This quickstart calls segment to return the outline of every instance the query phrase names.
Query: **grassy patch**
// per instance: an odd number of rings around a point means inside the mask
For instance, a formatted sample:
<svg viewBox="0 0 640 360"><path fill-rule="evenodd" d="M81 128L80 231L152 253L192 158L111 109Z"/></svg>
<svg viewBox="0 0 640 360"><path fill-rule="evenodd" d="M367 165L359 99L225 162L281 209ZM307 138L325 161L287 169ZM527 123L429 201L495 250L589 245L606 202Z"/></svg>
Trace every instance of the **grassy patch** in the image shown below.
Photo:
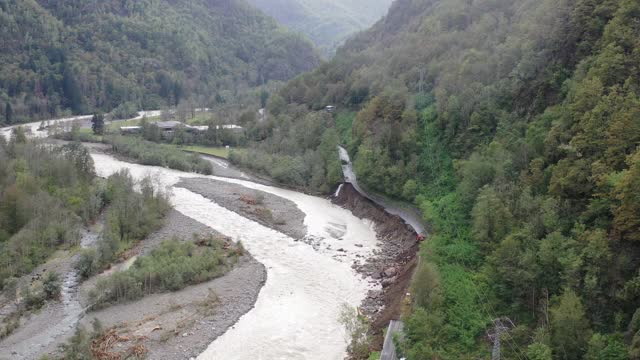
<svg viewBox="0 0 640 360"><path fill-rule="evenodd" d="M210 112L197 112L193 118L190 118L186 119L186 123L190 125L206 125L211 121L212 117L212 113Z"/></svg>
<svg viewBox="0 0 640 360"><path fill-rule="evenodd" d="M189 152L197 153L219 157L227 159L229 156L230 149L223 147L218 147L196 146L176 146L178 149Z"/></svg>
<svg viewBox="0 0 640 360"><path fill-rule="evenodd" d="M345 145L349 145L352 140L352 128L355 117L355 112L342 112L337 115L336 120L336 128L339 134L341 144Z"/></svg>
<svg viewBox="0 0 640 360"><path fill-rule="evenodd" d="M110 132L118 132L120 127L131 126L136 126L140 125L140 119L136 119L134 120L116 121L107 124L107 130Z"/></svg>

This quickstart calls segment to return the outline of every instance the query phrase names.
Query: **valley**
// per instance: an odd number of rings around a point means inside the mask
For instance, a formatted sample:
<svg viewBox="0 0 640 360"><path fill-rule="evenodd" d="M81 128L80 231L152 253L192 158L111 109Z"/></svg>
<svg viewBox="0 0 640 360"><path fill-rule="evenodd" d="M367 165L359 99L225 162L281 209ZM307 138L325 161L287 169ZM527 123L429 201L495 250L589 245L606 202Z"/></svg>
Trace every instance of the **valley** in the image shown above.
<svg viewBox="0 0 640 360"><path fill-rule="evenodd" d="M202 359L456 360L461 359L598 360L640 360L640 3L636 0L193 0L25 0L0 2L0 358L49 360Z"/></svg>

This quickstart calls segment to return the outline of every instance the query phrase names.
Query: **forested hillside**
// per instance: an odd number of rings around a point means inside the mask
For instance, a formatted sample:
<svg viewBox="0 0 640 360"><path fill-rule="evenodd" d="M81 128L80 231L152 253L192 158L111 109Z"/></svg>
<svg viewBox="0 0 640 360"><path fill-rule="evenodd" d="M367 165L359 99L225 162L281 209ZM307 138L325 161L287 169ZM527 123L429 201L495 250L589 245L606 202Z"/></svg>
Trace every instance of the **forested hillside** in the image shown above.
<svg viewBox="0 0 640 360"><path fill-rule="evenodd" d="M293 30L303 33L312 40L317 47L327 56L332 56L337 48L350 36L369 27L385 15L393 0L248 0L249 2L273 17Z"/></svg>
<svg viewBox="0 0 640 360"><path fill-rule="evenodd" d="M0 122L11 123L55 116L67 110L77 113L108 111L120 106L128 111L172 106L188 99L203 107L225 102L250 87L272 80L286 80L317 65L320 59L308 40L285 30L273 20L241 0L216 1L212 0L179 1L157 0L132 1L72 0L51 1L43 0L0 1Z"/></svg>
<svg viewBox="0 0 640 360"><path fill-rule="evenodd" d="M281 163L294 164L300 179L280 179L325 190L334 187L336 164L321 155L339 141L348 147L355 160L356 174L368 189L416 204L433 230L421 250L422 261L414 280L411 314L406 317L406 339L402 348L408 359L464 359L489 358L495 319L508 325L501 338L504 359L640 359L640 35L640 3L635 0L396 0L386 18L339 49L336 58L315 71L296 78L270 100L271 121L255 149L236 161L270 170ZM333 117L320 109L331 103L339 110Z"/></svg>

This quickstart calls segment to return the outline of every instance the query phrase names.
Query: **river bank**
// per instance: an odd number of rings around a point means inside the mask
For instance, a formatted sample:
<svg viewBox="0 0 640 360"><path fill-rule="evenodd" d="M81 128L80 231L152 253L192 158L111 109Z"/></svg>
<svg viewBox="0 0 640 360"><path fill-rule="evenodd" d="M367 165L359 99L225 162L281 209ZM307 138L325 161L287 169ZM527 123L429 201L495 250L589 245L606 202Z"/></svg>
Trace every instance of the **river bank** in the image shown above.
<svg viewBox="0 0 640 360"><path fill-rule="evenodd" d="M405 304L403 302L409 290L411 279L417 263L417 255L419 247L414 229L398 216L388 213L384 208L363 196L349 183L344 183L331 201L349 210L357 217L371 220L374 224L380 247L373 255L354 264L354 269L364 276L374 279L380 285L380 289L370 290L361 305L361 311L371 319L371 326L375 336L374 347L381 350L383 341L382 334L390 320L399 319Z"/></svg>

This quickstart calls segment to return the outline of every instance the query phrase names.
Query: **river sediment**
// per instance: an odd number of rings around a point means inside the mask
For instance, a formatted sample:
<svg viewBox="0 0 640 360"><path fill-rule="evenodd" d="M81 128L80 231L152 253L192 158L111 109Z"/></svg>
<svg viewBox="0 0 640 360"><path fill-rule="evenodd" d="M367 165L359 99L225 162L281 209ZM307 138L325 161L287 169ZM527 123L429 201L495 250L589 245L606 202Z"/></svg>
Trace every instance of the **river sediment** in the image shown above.
<svg viewBox="0 0 640 360"><path fill-rule="evenodd" d="M293 201L263 191L252 189L232 183L202 178L184 178L175 186L184 188L208 198L217 204L244 217L252 220L296 239L303 239L307 233L307 228L304 224L305 214L297 207Z"/></svg>
<svg viewBox="0 0 640 360"><path fill-rule="evenodd" d="M223 276L201 284L190 286L179 291L148 295L137 301L113 306L87 314L81 323L87 329L91 328L90 322L97 318L105 328L115 327L117 335L128 340L119 343L119 348L126 349L141 343L147 351L146 359L180 360L196 357L207 348L210 343L223 334L238 321L240 317L252 309L263 285L266 281L266 269L249 254L244 254L232 270ZM165 225L142 242L139 251L140 255L148 253L167 239L175 238L184 241L191 241L194 235L220 235L217 231L172 209L166 220ZM81 289L83 302L86 304L88 291L92 288L92 284L86 282Z"/></svg>

